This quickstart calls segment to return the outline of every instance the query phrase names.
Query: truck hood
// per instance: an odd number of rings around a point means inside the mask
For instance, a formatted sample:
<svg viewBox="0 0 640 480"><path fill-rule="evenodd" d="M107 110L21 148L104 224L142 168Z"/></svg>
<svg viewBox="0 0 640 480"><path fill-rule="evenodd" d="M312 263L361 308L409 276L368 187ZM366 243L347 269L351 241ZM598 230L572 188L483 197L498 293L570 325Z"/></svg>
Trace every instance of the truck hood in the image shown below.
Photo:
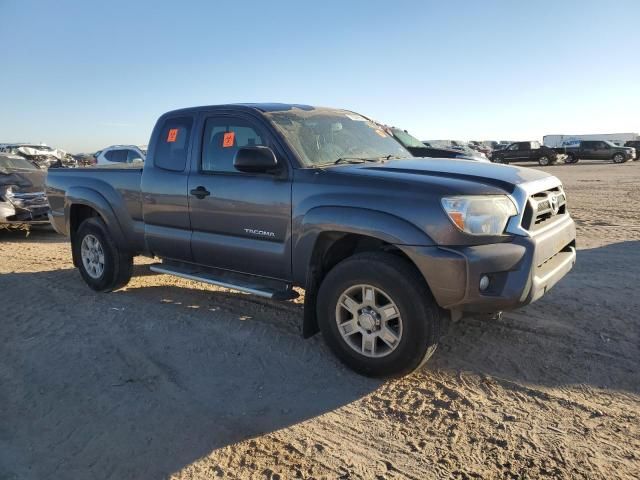
<svg viewBox="0 0 640 480"><path fill-rule="evenodd" d="M402 180L423 182L432 184L437 183L436 179L441 179L440 183L462 182L488 185L511 193L516 185L551 177L548 173L530 168L473 161L461 159L411 158L407 159L395 160L374 164L370 163L344 166L340 170L353 175L392 176Z"/></svg>

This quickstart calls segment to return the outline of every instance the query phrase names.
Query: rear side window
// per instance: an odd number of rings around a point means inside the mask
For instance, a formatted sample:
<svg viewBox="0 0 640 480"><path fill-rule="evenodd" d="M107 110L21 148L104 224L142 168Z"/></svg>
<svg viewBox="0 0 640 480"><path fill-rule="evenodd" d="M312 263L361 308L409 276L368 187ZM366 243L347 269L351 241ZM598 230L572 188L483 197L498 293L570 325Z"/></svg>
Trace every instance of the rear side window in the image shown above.
<svg viewBox="0 0 640 480"><path fill-rule="evenodd" d="M218 118L209 118L206 122L202 151L201 170L208 172L228 172L241 173L233 167L235 155L239 148L249 146L266 145L264 135L256 128L242 119L222 117Z"/></svg>
<svg viewBox="0 0 640 480"><path fill-rule="evenodd" d="M106 152L104 156L108 161L122 163L126 163L127 161L127 150L111 150L107 152Z"/></svg>
<svg viewBox="0 0 640 480"><path fill-rule="evenodd" d="M176 117L167 119L161 129L160 134L156 141L156 146L154 154L154 160L155 166L166 170L175 171L185 171L189 142L193 121L192 117Z"/></svg>

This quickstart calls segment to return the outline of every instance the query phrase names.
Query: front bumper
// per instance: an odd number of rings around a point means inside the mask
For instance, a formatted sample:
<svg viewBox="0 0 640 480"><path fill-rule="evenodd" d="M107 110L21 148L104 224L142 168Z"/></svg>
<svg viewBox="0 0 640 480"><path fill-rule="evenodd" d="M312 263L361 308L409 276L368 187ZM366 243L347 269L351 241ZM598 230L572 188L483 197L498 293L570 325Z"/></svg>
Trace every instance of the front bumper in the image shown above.
<svg viewBox="0 0 640 480"><path fill-rule="evenodd" d="M468 247L447 248L439 247L402 247L406 254L412 259L424 276L437 302L442 308L464 312L487 313L517 308L538 300L572 269L576 259L575 241L576 235L575 225L568 213L531 236L514 236L512 242ZM480 279L486 275L489 279L489 287L480 291Z"/></svg>
<svg viewBox="0 0 640 480"><path fill-rule="evenodd" d="M29 206L22 207L14 205L8 202L0 202L0 225L42 225L50 223L48 217L49 208L48 204L33 207Z"/></svg>

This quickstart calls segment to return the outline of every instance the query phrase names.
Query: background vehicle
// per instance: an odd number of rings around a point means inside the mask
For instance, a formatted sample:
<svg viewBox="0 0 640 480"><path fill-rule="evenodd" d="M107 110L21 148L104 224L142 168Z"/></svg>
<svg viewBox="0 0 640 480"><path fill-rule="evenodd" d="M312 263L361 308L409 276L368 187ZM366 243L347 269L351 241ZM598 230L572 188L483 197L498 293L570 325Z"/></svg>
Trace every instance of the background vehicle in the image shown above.
<svg viewBox="0 0 640 480"><path fill-rule="evenodd" d="M41 168L68 167L74 167L78 165L75 158L63 150L53 148L43 144L15 143L13 144L0 144L0 152L20 156L35 164Z"/></svg>
<svg viewBox="0 0 640 480"><path fill-rule="evenodd" d="M640 140L631 140L633 141L629 141L625 142L624 146L626 147L630 147L635 149L635 156L634 160L638 160L638 156L640 153Z"/></svg>
<svg viewBox="0 0 640 480"><path fill-rule="evenodd" d="M144 162L145 155L141 149L133 145L113 145L95 153L96 165L132 164Z"/></svg>
<svg viewBox="0 0 640 480"><path fill-rule="evenodd" d="M391 135L415 157L453 158L486 162L490 161L477 154L476 152L470 153L459 150L443 148L437 148L427 145L411 135L407 131L394 127L385 129Z"/></svg>
<svg viewBox="0 0 640 480"><path fill-rule="evenodd" d="M556 148L568 146L577 146L582 141L608 141L618 146L622 146L628 141L640 140L640 135L637 133L613 133L609 134L598 134L576 135L545 135L543 138L543 144L551 148Z"/></svg>
<svg viewBox="0 0 640 480"><path fill-rule="evenodd" d="M529 141L525 142L515 142L503 149L494 151L492 155L491 161L495 163L503 163L505 164L513 162L532 161L536 161L542 166L553 164L558 160L559 153L542 145L536 141Z"/></svg>
<svg viewBox="0 0 640 480"><path fill-rule="evenodd" d="M0 227L47 224L49 223L48 215L49 207L45 193L45 171L22 157L13 155L0 154Z"/></svg>
<svg viewBox="0 0 640 480"><path fill-rule="evenodd" d="M452 150L457 151L462 153L466 159L489 162L488 158L481 152L468 147L463 141L447 140L428 140L421 143L430 148L435 148Z"/></svg>
<svg viewBox="0 0 640 480"><path fill-rule="evenodd" d="M479 141L470 141L468 145L471 148L483 154L484 154L488 159L492 151L492 148L488 145L483 142Z"/></svg>
<svg viewBox="0 0 640 480"><path fill-rule="evenodd" d="M601 160L610 160L616 163L623 163L636 157L636 152L634 148L630 147L621 147L608 141L580 141L578 145L554 148L555 151L566 154L566 163L577 163L580 159Z"/></svg>
<svg viewBox="0 0 640 480"><path fill-rule="evenodd" d="M320 330L334 353L350 367L364 374L378 376L403 374L423 364L435 350L443 317L459 318L466 312L492 312L519 307L539 299L571 269L575 261L575 226L566 208L566 199L559 179L537 170L449 159L416 159L376 123L351 111L285 104L237 104L176 110L161 116L153 131L144 168L93 168L51 171L47 179L54 229L71 237L73 260L86 283L96 291L110 291L124 286L131 277L133 255L155 255L163 260L151 270L282 300L297 297L294 285L306 289L302 332L307 337Z"/></svg>

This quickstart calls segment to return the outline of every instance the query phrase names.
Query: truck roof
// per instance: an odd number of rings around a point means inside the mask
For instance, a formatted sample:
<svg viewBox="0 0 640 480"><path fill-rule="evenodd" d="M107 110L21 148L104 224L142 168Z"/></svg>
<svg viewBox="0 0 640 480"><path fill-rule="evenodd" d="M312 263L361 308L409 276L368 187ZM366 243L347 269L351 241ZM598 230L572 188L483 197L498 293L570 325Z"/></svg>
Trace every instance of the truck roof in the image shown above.
<svg viewBox="0 0 640 480"><path fill-rule="evenodd" d="M284 111L296 108L309 111L318 108L313 106L303 104L281 103L236 103L232 104L225 104L189 107L170 111L164 114L187 113L192 113L200 110L223 109L228 108L235 109L254 110L262 112Z"/></svg>

